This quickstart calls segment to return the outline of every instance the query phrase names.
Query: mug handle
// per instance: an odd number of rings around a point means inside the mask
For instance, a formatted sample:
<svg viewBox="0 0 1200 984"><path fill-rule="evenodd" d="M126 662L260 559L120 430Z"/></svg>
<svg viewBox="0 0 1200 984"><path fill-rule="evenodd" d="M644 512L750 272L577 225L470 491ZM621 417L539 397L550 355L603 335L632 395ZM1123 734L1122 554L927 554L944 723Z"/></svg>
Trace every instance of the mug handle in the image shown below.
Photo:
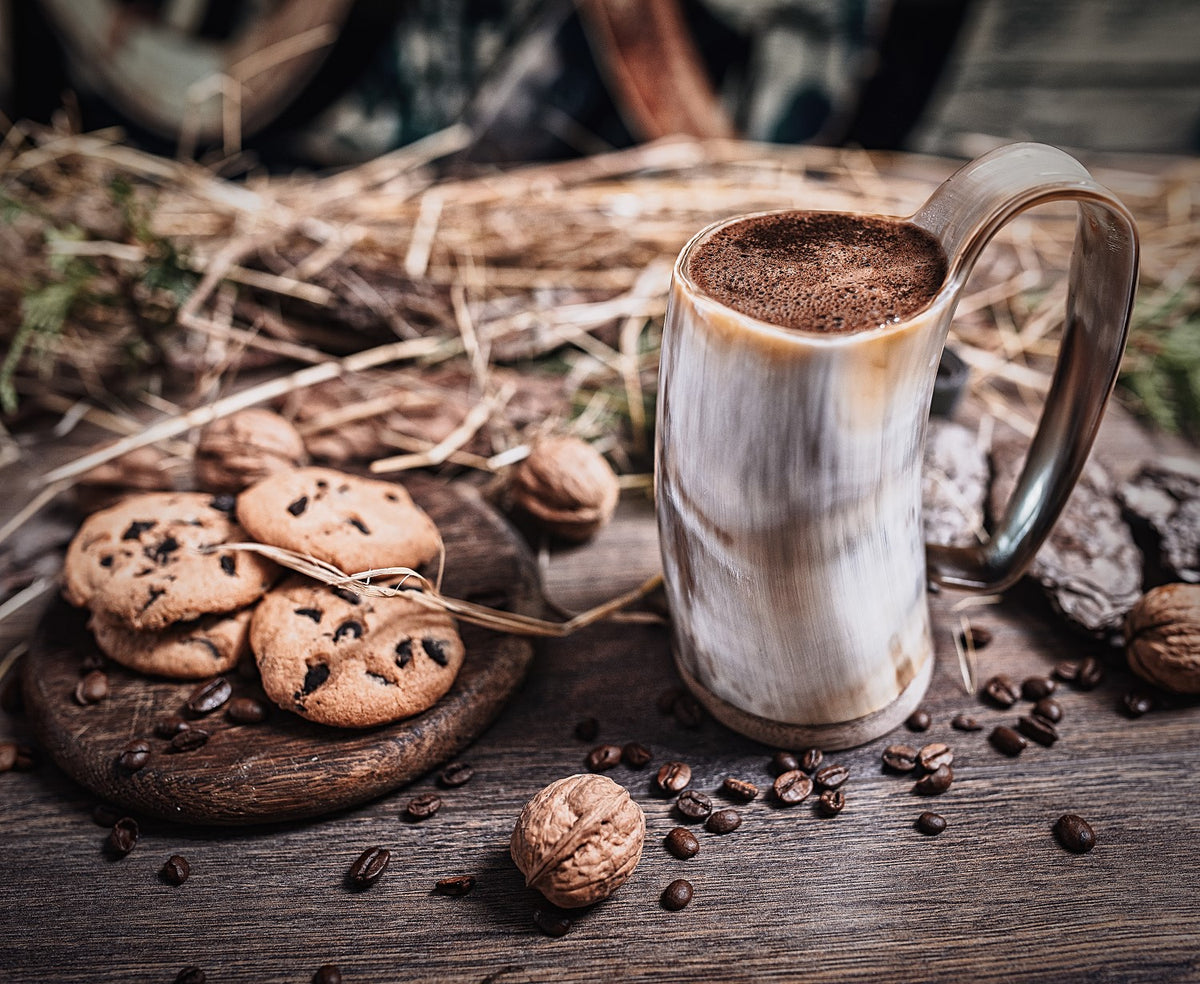
<svg viewBox="0 0 1200 984"><path fill-rule="evenodd" d="M1128 331L1138 271L1138 237L1130 212L1072 157L1052 147L1030 142L1004 146L964 166L944 183L909 221L929 231L941 242L948 258L947 288L957 297L980 253L999 228L1023 210L1052 201L1078 200L1079 215L1070 267L1064 328L1052 383L1021 474L998 525L986 542L969 546L926 545L929 578L941 584L979 590L999 590L1013 583L1032 559L1059 516L1085 464L1118 373Z"/></svg>

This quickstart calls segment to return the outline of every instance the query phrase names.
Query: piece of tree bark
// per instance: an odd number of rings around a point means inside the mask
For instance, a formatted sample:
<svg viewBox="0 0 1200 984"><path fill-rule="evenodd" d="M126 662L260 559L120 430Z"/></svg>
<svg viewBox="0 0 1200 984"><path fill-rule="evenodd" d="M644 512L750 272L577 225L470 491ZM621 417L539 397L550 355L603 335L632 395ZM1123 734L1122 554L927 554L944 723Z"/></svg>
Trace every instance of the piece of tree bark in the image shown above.
<svg viewBox="0 0 1200 984"><path fill-rule="evenodd" d="M1168 581L1200 582L1200 462L1183 458L1170 458L1144 465L1138 474L1120 489L1119 496L1127 511L1148 526L1156 542L1159 562Z"/></svg>

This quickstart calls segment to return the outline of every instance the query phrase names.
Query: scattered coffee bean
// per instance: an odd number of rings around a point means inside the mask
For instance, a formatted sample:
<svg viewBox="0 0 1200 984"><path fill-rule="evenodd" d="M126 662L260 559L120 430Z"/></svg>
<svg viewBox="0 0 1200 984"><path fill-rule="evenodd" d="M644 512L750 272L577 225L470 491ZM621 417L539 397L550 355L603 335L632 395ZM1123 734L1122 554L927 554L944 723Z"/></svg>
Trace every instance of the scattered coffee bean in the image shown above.
<svg viewBox="0 0 1200 984"><path fill-rule="evenodd" d="M1053 831L1060 844L1066 849L1074 853L1087 853L1096 845L1096 835L1089 823L1077 815L1071 814L1064 814L1054 824Z"/></svg>
<svg viewBox="0 0 1200 984"><path fill-rule="evenodd" d="M385 848L378 846L366 849L352 864L349 869L348 876L351 884L357 888L366 888L378 881L387 867L390 860L390 852Z"/></svg>
<svg viewBox="0 0 1200 984"><path fill-rule="evenodd" d="M1052 746L1059 737L1057 730L1053 724L1034 715L1020 717L1017 723L1017 730L1026 737L1046 747Z"/></svg>
<svg viewBox="0 0 1200 984"><path fill-rule="evenodd" d="M575 737L581 741L590 742L594 741L598 735L600 726L598 720L594 717L590 717L580 721L575 725L574 732Z"/></svg>
<svg viewBox="0 0 1200 984"><path fill-rule="evenodd" d="M621 760L631 768L639 769L647 766L653 758L650 750L638 742L628 742L621 750Z"/></svg>
<svg viewBox="0 0 1200 984"><path fill-rule="evenodd" d="M822 791L817 802L817 811L827 817L834 817L841 813L845 806L845 795L841 789Z"/></svg>
<svg viewBox="0 0 1200 984"><path fill-rule="evenodd" d="M229 700L232 694L232 686L225 677L218 677L202 684L193 691L186 701L184 707L187 713L193 717L204 716L221 707Z"/></svg>
<svg viewBox="0 0 1200 984"><path fill-rule="evenodd" d="M804 750L800 757L800 768L811 775L814 771L820 767L823 761L824 757L822 750L814 747Z"/></svg>
<svg viewBox="0 0 1200 984"><path fill-rule="evenodd" d="M934 742L921 747L917 757L918 763L925 771L934 772L941 766L949 766L953 763L954 755L952 748L944 743Z"/></svg>
<svg viewBox="0 0 1200 984"><path fill-rule="evenodd" d="M923 709L916 709L906 720L906 725L911 731L918 732L926 731L931 725L932 719L929 713Z"/></svg>
<svg viewBox="0 0 1200 984"><path fill-rule="evenodd" d="M675 702L672 709L672 713L675 719L682 727L693 730L700 728L703 723L705 713L703 707L695 697L689 693L683 693Z"/></svg>
<svg viewBox="0 0 1200 984"><path fill-rule="evenodd" d="M118 820L122 818L125 814L117 808L105 803L98 803L92 810L91 817L94 823L99 826L105 828L111 828Z"/></svg>
<svg viewBox="0 0 1200 984"><path fill-rule="evenodd" d="M675 805L681 815L690 820L704 820L712 813L712 800L705 794L695 790L685 789L678 796Z"/></svg>
<svg viewBox="0 0 1200 984"><path fill-rule="evenodd" d="M430 793L416 796L407 803L405 811L409 818L419 821L433 816L439 811L442 805L441 799L435 794Z"/></svg>
<svg viewBox="0 0 1200 984"><path fill-rule="evenodd" d="M454 763L442 770L438 779L439 784L446 788L455 788L466 784L475 775L472 767L464 763Z"/></svg>
<svg viewBox="0 0 1200 984"><path fill-rule="evenodd" d="M683 827L675 827L668 834L664 840L664 845L669 852L678 859L685 860L694 857L700 850L699 841L691 831Z"/></svg>
<svg viewBox="0 0 1200 984"><path fill-rule="evenodd" d="M16 757L11 770L21 772L26 772L32 770L36 764L36 754L32 746L21 743L17 743L17 748Z"/></svg>
<svg viewBox="0 0 1200 984"><path fill-rule="evenodd" d="M16 742L6 741L0 743L0 773L6 772L12 770L16 762L18 751Z"/></svg>
<svg viewBox="0 0 1200 984"><path fill-rule="evenodd" d="M572 920L560 911L546 907L539 907L534 910L533 920L538 929L546 935L551 937L558 938L567 934L573 926Z"/></svg>
<svg viewBox="0 0 1200 984"><path fill-rule="evenodd" d="M913 786L913 791L921 795L940 795L950 788L954 779L953 770L947 765L941 765L933 771L919 779Z"/></svg>
<svg viewBox="0 0 1200 984"><path fill-rule="evenodd" d="M687 787L691 780L691 769L687 764L680 762L666 762L657 772L655 782L659 790L668 794L680 792Z"/></svg>
<svg viewBox="0 0 1200 984"><path fill-rule="evenodd" d="M931 836L936 836L945 830L947 826L945 818L938 814L928 811L921 813L917 819L916 824L917 829L922 833Z"/></svg>
<svg viewBox="0 0 1200 984"><path fill-rule="evenodd" d="M982 729L982 725L973 717L964 713L958 713L951 721L951 727L957 730L967 732L974 732Z"/></svg>
<svg viewBox="0 0 1200 984"><path fill-rule="evenodd" d="M982 691L982 696L998 707L1006 709L1014 705L1020 697L1021 690L1009 676L999 674L990 678L985 684Z"/></svg>
<svg viewBox="0 0 1200 984"><path fill-rule="evenodd" d="M969 647L979 651L990 644L993 638L992 632L985 627L971 625L964 631L959 633L959 639L964 649Z"/></svg>
<svg viewBox="0 0 1200 984"><path fill-rule="evenodd" d="M1081 690L1089 691L1095 688L1102 680L1104 673L1103 665L1094 657L1088 657L1080 662L1077 675L1074 680L1074 686Z"/></svg>
<svg viewBox="0 0 1200 984"><path fill-rule="evenodd" d="M1051 696L1057 689L1057 681L1050 677L1040 676L1034 676L1025 679L1021 685L1021 695L1024 700L1035 702Z"/></svg>
<svg viewBox="0 0 1200 984"><path fill-rule="evenodd" d="M205 973L201 968L194 966L187 966L181 970L174 980L174 984L206 984L207 978Z"/></svg>
<svg viewBox="0 0 1200 984"><path fill-rule="evenodd" d="M165 863L160 871L161 878L171 885L180 886L190 877L190 866L186 859L179 855L172 855Z"/></svg>
<svg viewBox="0 0 1200 984"><path fill-rule="evenodd" d="M1033 708L1031 713L1035 716L1052 724L1056 724L1061 720L1062 714L1062 709L1060 704L1056 699L1049 697L1038 701Z"/></svg>
<svg viewBox="0 0 1200 984"><path fill-rule="evenodd" d="M1154 698L1147 694L1139 692L1131 692L1124 695L1122 699L1122 705L1125 712L1130 718L1138 718L1154 709Z"/></svg>
<svg viewBox="0 0 1200 984"><path fill-rule="evenodd" d="M118 754L116 761L117 766L121 771L129 774L139 771L148 764L151 754L151 747L145 740L135 739L124 746Z"/></svg>
<svg viewBox="0 0 1200 984"><path fill-rule="evenodd" d="M832 764L819 769L813 776L813 782L817 788L825 790L832 790L840 788L849 778L850 772L848 768L839 764Z"/></svg>
<svg viewBox="0 0 1200 984"><path fill-rule="evenodd" d="M603 744L591 749L585 760L586 767L591 772L602 772L612 768L621 762L622 750L620 746L611 744Z"/></svg>
<svg viewBox="0 0 1200 984"><path fill-rule="evenodd" d="M903 773L911 772L917 767L917 750L909 746L901 744L894 744L886 747L882 754L882 760L884 767L892 771Z"/></svg>
<svg viewBox="0 0 1200 984"><path fill-rule="evenodd" d="M989 736L989 742L1000 752L1011 757L1017 757L1027 746L1027 740L1007 725L999 725L994 728Z"/></svg>
<svg viewBox="0 0 1200 984"><path fill-rule="evenodd" d="M167 749L168 753L189 753L197 750L206 744L210 736L208 732L202 729L189 727L175 735L168 744Z"/></svg>
<svg viewBox="0 0 1200 984"><path fill-rule="evenodd" d="M110 855L119 858L124 857L130 853L136 845L139 837L139 826L136 820L130 817L122 817L112 827L105 844L107 850Z"/></svg>
<svg viewBox="0 0 1200 984"><path fill-rule="evenodd" d="M312 978L312 984L342 984L342 977L339 966L332 964L325 964L318 968Z"/></svg>
<svg viewBox="0 0 1200 984"><path fill-rule="evenodd" d="M777 776L787 772L796 770L800 768L800 764L798 759L793 753L786 751L777 751L772 757L770 765L770 770L772 774Z"/></svg>
<svg viewBox="0 0 1200 984"><path fill-rule="evenodd" d="M738 802L747 803L757 798L759 791L757 786L750 782L733 777L727 777L722 781L721 790L723 795Z"/></svg>
<svg viewBox="0 0 1200 984"><path fill-rule="evenodd" d="M661 903L664 909L671 911L679 911L688 905L692 900L694 893L693 886L686 879L676 879L665 888L661 896Z"/></svg>
<svg viewBox="0 0 1200 984"><path fill-rule="evenodd" d="M1079 669L1079 664L1074 661L1067 660L1056 663L1052 670L1053 676L1059 680L1068 683L1072 682L1077 678Z"/></svg>
<svg viewBox="0 0 1200 984"><path fill-rule="evenodd" d="M228 718L236 724L247 725L260 723L264 721L268 714L268 709L265 703L254 698L246 697L239 697L230 701L226 713Z"/></svg>
<svg viewBox="0 0 1200 984"><path fill-rule="evenodd" d="M97 650L90 650L84 654L80 660L79 667L81 675L97 670L105 669L107 665L107 661L103 653Z"/></svg>
<svg viewBox="0 0 1200 984"><path fill-rule="evenodd" d="M462 897L472 891L476 883L475 876L467 874L462 874L441 879L436 883L434 891L438 894L454 897Z"/></svg>
<svg viewBox="0 0 1200 984"><path fill-rule="evenodd" d="M157 737L169 740L179 733L188 729L192 726L187 720L178 715L173 715L159 721L154 728L154 732Z"/></svg>
<svg viewBox="0 0 1200 984"><path fill-rule="evenodd" d="M77 703L83 706L95 705L105 699L109 693L109 682L107 674L101 670L93 670L80 679L74 690L74 698Z"/></svg>
<svg viewBox="0 0 1200 984"><path fill-rule="evenodd" d="M809 796L813 789L813 780L801 770L797 769L782 773L776 777L772 787L776 800L785 805L794 805L801 802Z"/></svg>
<svg viewBox="0 0 1200 984"><path fill-rule="evenodd" d="M705 829L714 834L721 835L727 834L737 829L742 821L741 813L733 809L722 809L711 814L706 821Z"/></svg>

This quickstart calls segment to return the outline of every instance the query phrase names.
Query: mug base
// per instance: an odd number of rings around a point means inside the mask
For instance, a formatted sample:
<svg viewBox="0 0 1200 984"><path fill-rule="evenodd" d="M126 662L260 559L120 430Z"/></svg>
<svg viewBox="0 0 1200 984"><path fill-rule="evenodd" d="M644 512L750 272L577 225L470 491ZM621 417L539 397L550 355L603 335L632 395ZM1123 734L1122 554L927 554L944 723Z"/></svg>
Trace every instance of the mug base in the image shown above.
<svg viewBox="0 0 1200 984"><path fill-rule="evenodd" d="M850 721L811 725L792 724L761 717L737 707L714 694L693 678L676 657L674 663L685 684L712 716L731 729L769 746L788 749L819 748L826 751L846 749L865 744L889 732L901 724L920 704L932 678L935 659L931 653L915 677L892 702L876 711Z"/></svg>

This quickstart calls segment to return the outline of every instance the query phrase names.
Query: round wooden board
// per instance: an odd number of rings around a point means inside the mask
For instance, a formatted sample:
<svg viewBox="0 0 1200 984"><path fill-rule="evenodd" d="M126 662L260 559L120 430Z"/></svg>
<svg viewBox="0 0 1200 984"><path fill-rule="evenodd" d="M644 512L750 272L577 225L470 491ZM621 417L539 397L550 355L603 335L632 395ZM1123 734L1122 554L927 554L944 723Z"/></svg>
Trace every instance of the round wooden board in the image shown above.
<svg viewBox="0 0 1200 984"><path fill-rule="evenodd" d="M219 710L195 723L212 734L207 744L195 752L168 754L166 741L153 735L156 722L177 713L200 681L178 682L143 676L109 663L110 695L97 705L81 706L72 699L85 658L98 652L85 625L87 614L58 599L43 617L25 662L23 686L28 711L40 741L63 771L105 800L139 814L198 824L231 825L310 818L373 799L408 783L459 753L492 722L525 677L533 655L532 641L460 623L467 658L451 690L430 710L400 722L364 731L326 728L274 707L265 723L236 726ZM406 486L439 526L446 546L444 594L508 610L536 615L540 596L535 565L519 536L469 487L420 481ZM153 750L148 766L130 776L116 768L117 753L135 737L147 740ZM255 696L267 702L255 674L227 673L235 696Z"/></svg>

